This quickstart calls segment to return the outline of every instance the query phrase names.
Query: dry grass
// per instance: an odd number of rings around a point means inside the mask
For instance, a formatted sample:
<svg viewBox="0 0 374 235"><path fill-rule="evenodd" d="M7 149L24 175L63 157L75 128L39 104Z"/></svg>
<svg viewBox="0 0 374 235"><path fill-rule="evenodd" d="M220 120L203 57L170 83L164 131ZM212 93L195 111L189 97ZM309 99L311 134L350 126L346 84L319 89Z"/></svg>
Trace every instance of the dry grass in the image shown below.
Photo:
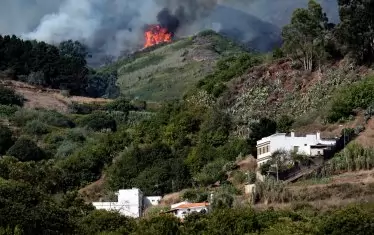
<svg viewBox="0 0 374 235"><path fill-rule="evenodd" d="M374 120L372 119L370 119L365 127L365 130L353 141L360 144L365 147L374 147Z"/></svg>
<svg viewBox="0 0 374 235"><path fill-rule="evenodd" d="M181 195L184 193L182 192L175 192L177 193L173 193L165 195L162 199L160 203L162 205L169 205L177 203L181 201Z"/></svg>
<svg viewBox="0 0 374 235"><path fill-rule="evenodd" d="M39 108L43 108L49 110L54 110L65 113L68 112L68 107L72 102L81 103L106 103L111 101L110 99L94 98L75 96L66 97L61 94L61 90L43 88L39 88L28 84L16 81L5 81L4 85L13 89L18 93L24 96L26 100L25 104L25 108L34 109Z"/></svg>
<svg viewBox="0 0 374 235"><path fill-rule="evenodd" d="M94 182L79 190L79 194L83 196L83 197L86 202L91 202L98 201L104 196L104 192L105 176L104 174L100 179Z"/></svg>
<svg viewBox="0 0 374 235"><path fill-rule="evenodd" d="M250 156L239 162L236 164L238 165L240 170L243 171L250 171L255 172L257 168L257 163L256 159L252 156Z"/></svg>

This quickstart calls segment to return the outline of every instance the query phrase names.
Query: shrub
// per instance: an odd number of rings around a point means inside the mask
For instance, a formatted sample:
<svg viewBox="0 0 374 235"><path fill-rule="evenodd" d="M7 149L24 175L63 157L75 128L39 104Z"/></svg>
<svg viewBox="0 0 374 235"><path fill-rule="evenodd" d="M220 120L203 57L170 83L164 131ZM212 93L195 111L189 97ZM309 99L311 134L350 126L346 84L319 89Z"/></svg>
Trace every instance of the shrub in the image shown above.
<svg viewBox="0 0 374 235"><path fill-rule="evenodd" d="M25 82L26 82L33 85L43 86L46 85L46 81L44 73L39 71L40 72L32 72L26 77Z"/></svg>
<svg viewBox="0 0 374 235"><path fill-rule="evenodd" d="M326 119L330 122L335 122L343 118L347 118L351 115L355 114L355 109L360 108L365 109L369 107L373 103L374 99L374 77L370 77L363 80L355 83L345 87L337 91L333 97L331 106Z"/></svg>
<svg viewBox="0 0 374 235"><path fill-rule="evenodd" d="M9 117L13 115L18 109L16 106L1 105L0 103L0 117Z"/></svg>
<svg viewBox="0 0 374 235"><path fill-rule="evenodd" d="M47 125L46 125L40 121L36 120L31 121L27 122L26 127L25 125L25 130L27 134L39 136L49 133L49 129Z"/></svg>
<svg viewBox="0 0 374 235"><path fill-rule="evenodd" d="M127 113L131 110L133 109L132 105L131 105L129 100L128 99L124 97L120 97L112 102L107 104L106 107L107 110L112 111L119 111Z"/></svg>
<svg viewBox="0 0 374 235"><path fill-rule="evenodd" d="M102 110L104 108L100 105L98 104L84 104L73 102L69 105L69 112L75 114L81 114L85 115L86 114L90 114L94 111L98 110Z"/></svg>
<svg viewBox="0 0 374 235"><path fill-rule="evenodd" d="M105 232L105 234L111 232L114 234L130 234L134 229L136 224L134 219L124 216L117 212L111 212L103 210L95 210L83 218L80 222L80 226L82 230L82 234L86 234L89 235L101 233Z"/></svg>
<svg viewBox="0 0 374 235"><path fill-rule="evenodd" d="M199 173L195 175L195 179L200 185L205 186L215 183L217 181L223 180L225 177L225 173L223 170L226 163L226 161L222 159L218 159L205 165Z"/></svg>
<svg viewBox="0 0 374 235"><path fill-rule="evenodd" d="M184 200L186 200L190 202L194 202L198 203L199 202L203 202L208 201L209 194L208 193L208 192L203 189L188 189L183 193L182 198Z"/></svg>
<svg viewBox="0 0 374 235"><path fill-rule="evenodd" d="M275 59L279 59L284 57L284 54L281 48L277 48L273 50L272 57Z"/></svg>
<svg viewBox="0 0 374 235"><path fill-rule="evenodd" d="M37 112L39 111L26 109L21 109L17 111L16 111L12 117L11 120L13 122L18 126L23 126L29 121L37 119L39 114L41 114Z"/></svg>
<svg viewBox="0 0 374 235"><path fill-rule="evenodd" d="M294 120L288 116L283 114L277 122L277 131L282 133L286 133L290 132L292 126L294 122Z"/></svg>
<svg viewBox="0 0 374 235"><path fill-rule="evenodd" d="M371 234L374 229L374 220L371 213L362 209L357 206L349 206L349 207L333 212L332 214L322 220L321 221L320 230L320 234L344 234L348 235L352 234Z"/></svg>
<svg viewBox="0 0 374 235"><path fill-rule="evenodd" d="M14 90L12 90L1 85L0 86L0 104L5 105L13 105L22 106L23 104L23 97L15 93Z"/></svg>
<svg viewBox="0 0 374 235"><path fill-rule="evenodd" d="M146 219L140 220L135 232L134 235L145 235L166 234L164 235L180 234L179 227L181 223L180 220L173 215L161 215L159 216L149 218L151 219Z"/></svg>
<svg viewBox="0 0 374 235"><path fill-rule="evenodd" d="M40 121L46 124L57 127L68 128L73 128L75 125L70 119L62 114L57 112L58 111L44 111L40 113L39 117Z"/></svg>
<svg viewBox="0 0 374 235"><path fill-rule="evenodd" d="M235 171L233 174L233 183L236 184L241 184L245 182L246 182L247 177L245 173L241 171Z"/></svg>
<svg viewBox="0 0 374 235"><path fill-rule="evenodd" d="M4 154L14 143L12 137L12 133L10 129L4 126L0 125L0 155Z"/></svg>
<svg viewBox="0 0 374 235"><path fill-rule="evenodd" d="M80 125L89 129L91 129L95 131L100 131L105 129L109 129L112 131L116 131L117 127L116 122L111 116L106 113L102 112L95 112L93 113L88 115L84 117L79 121Z"/></svg>
<svg viewBox="0 0 374 235"><path fill-rule="evenodd" d="M72 155L74 152L76 150L81 146L77 144L79 143L76 143L68 141L65 141L61 143L61 144L57 149L56 153L56 157L61 158L63 158Z"/></svg>
<svg viewBox="0 0 374 235"><path fill-rule="evenodd" d="M46 156L42 149L39 148L32 140L22 137L15 142L15 144L7 151L7 155L12 156L16 158L21 161L38 161L44 159Z"/></svg>

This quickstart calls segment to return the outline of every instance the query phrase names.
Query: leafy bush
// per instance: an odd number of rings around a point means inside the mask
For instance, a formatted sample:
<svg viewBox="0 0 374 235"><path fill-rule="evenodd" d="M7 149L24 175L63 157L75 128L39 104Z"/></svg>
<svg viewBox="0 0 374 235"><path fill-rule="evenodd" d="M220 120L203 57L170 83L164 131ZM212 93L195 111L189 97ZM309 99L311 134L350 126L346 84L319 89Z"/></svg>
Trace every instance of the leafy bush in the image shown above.
<svg viewBox="0 0 374 235"><path fill-rule="evenodd" d="M374 99L374 77L369 77L364 80L352 84L337 91L333 97L331 106L326 119L330 122L335 122L343 118L346 118L350 116L355 114L355 109L360 108L365 109L369 107L373 103Z"/></svg>
<svg viewBox="0 0 374 235"><path fill-rule="evenodd" d="M7 127L0 125L0 155L4 154L14 143L13 141L12 134L11 130Z"/></svg>
<svg viewBox="0 0 374 235"><path fill-rule="evenodd" d="M321 221L320 230L320 234L341 234L354 235L359 234L357 235L371 234L374 229L374 220L372 214L368 211L358 207L353 206L349 206L349 207L336 211L331 214Z"/></svg>
<svg viewBox="0 0 374 235"><path fill-rule="evenodd" d="M72 102L69 106L69 112L75 114L81 114L85 115L86 114L91 114L93 111L102 110L105 108L102 105L93 103L94 104L88 103L80 103Z"/></svg>
<svg viewBox="0 0 374 235"><path fill-rule="evenodd" d="M116 131L117 129L116 121L109 115L106 113L98 111L83 117L83 118L79 120L79 125L95 131L101 131L105 129L109 129L112 131Z"/></svg>
<svg viewBox="0 0 374 235"><path fill-rule="evenodd" d="M0 103L0 117L10 117L19 109L15 106L1 105Z"/></svg>
<svg viewBox="0 0 374 235"><path fill-rule="evenodd" d="M76 150L80 148L80 145L78 143L69 141L65 141L60 144L61 145L57 148L56 153L56 157L59 158L64 158L69 156L73 154Z"/></svg>
<svg viewBox="0 0 374 235"><path fill-rule="evenodd" d="M1 85L0 86L0 104L3 105L13 105L22 106L23 104L24 98L21 96L15 93L15 91L11 89L5 87Z"/></svg>
<svg viewBox="0 0 374 235"><path fill-rule="evenodd" d="M146 235L165 234L169 235L180 234L180 230L179 228L181 224L180 220L176 217L174 215L170 215L166 214L168 215L161 215L156 217L152 217L148 219L144 219L140 221L134 233L132 234L137 235Z"/></svg>
<svg viewBox="0 0 374 235"><path fill-rule="evenodd" d="M294 122L294 120L288 116L286 115L282 115L277 122L277 131L283 133L287 133L291 131L291 128Z"/></svg>
<svg viewBox="0 0 374 235"><path fill-rule="evenodd" d="M44 112L40 112L39 119L42 122L49 125L57 127L68 128L73 128L75 125L68 117L56 111L42 111Z"/></svg>
<svg viewBox="0 0 374 235"><path fill-rule="evenodd" d="M209 163L205 166L202 169L199 173L194 176L195 180L202 186L207 186L207 185L215 183L217 181L224 180L225 178L225 173L223 170L223 168L226 163L226 161L222 159L218 159L214 161Z"/></svg>
<svg viewBox="0 0 374 235"><path fill-rule="evenodd" d="M31 140L24 137L20 137L15 143L7 152L7 155L12 156L23 162L30 161L38 161L44 159L46 156L42 149L41 149Z"/></svg>
<svg viewBox="0 0 374 235"><path fill-rule="evenodd" d="M233 172L233 183L236 184L242 184L246 182L247 178L246 174L244 172L240 171L237 171Z"/></svg>
<svg viewBox="0 0 374 235"><path fill-rule="evenodd" d="M82 234L91 235L106 232L104 233L123 234L130 234L134 229L136 224L134 219L124 216L117 212L111 212L103 210L95 210L88 215L82 218L80 222L80 226L82 230Z"/></svg>
<svg viewBox="0 0 374 235"><path fill-rule="evenodd" d="M129 100L128 99L124 97L120 97L112 102L107 104L106 107L107 110L112 111L120 111L126 113L133 109L132 105L131 105Z"/></svg>
<svg viewBox="0 0 374 235"><path fill-rule="evenodd" d="M184 192L182 196L182 199L190 202L194 202L198 203L200 202L204 202L208 201L209 195L208 191L205 191L207 190L200 188L202 189L189 189Z"/></svg>
<svg viewBox="0 0 374 235"><path fill-rule="evenodd" d="M35 120L27 122L26 126L25 127L26 134L39 136L49 133L49 129L47 125L38 120Z"/></svg>

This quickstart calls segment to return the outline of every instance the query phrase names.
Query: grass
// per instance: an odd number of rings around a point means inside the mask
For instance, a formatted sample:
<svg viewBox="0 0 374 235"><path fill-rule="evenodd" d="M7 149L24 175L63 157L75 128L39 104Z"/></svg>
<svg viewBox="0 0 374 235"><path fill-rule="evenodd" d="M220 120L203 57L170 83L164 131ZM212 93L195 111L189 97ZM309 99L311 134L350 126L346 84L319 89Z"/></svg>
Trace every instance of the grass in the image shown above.
<svg viewBox="0 0 374 235"><path fill-rule="evenodd" d="M313 179L308 179L295 182L292 186L306 186L315 185L324 184L328 184L332 182L331 178L311 178Z"/></svg>

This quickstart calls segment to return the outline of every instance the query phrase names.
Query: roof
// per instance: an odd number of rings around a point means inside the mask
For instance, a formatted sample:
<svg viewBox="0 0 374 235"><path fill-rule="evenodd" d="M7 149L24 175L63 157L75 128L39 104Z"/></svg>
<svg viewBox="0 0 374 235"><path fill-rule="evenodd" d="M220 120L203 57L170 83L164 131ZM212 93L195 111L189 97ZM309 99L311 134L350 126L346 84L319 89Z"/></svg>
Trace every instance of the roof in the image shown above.
<svg viewBox="0 0 374 235"><path fill-rule="evenodd" d="M201 203L188 203L180 205L174 208L175 209L184 209L189 208L204 207L209 206L209 203L205 202Z"/></svg>

